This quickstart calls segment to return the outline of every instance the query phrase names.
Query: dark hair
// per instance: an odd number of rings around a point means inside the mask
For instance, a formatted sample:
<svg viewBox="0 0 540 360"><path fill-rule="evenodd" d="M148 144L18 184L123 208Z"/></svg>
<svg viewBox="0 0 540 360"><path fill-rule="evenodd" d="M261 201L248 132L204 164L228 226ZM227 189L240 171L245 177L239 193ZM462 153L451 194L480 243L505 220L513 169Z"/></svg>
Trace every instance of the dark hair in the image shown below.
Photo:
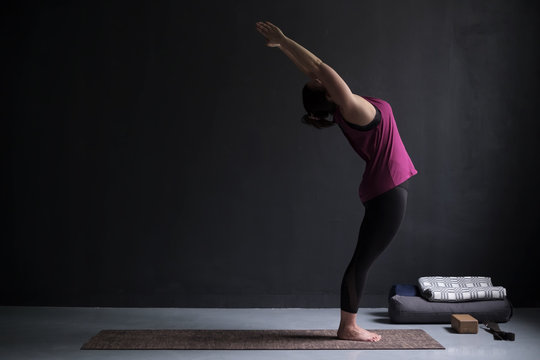
<svg viewBox="0 0 540 360"><path fill-rule="evenodd" d="M335 125L334 121L328 119L329 115L332 115L337 106L326 98L326 91L322 88L313 88L305 84L302 91L304 109L309 113L305 115L301 118L303 123L314 126L319 129Z"/></svg>

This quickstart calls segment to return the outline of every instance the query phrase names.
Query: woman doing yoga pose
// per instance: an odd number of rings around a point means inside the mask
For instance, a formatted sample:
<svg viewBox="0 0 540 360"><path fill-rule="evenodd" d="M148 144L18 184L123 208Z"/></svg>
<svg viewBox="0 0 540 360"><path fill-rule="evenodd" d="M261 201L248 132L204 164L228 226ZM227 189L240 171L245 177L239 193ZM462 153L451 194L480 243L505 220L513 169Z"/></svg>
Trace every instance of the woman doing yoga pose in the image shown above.
<svg viewBox="0 0 540 360"><path fill-rule="evenodd" d="M366 165L359 191L360 198L365 208L365 213L360 227L357 245L351 260L345 271L341 285L341 320L337 334L340 339L367 341L379 341L381 336L359 327L356 323L356 316L361 295L363 291L370 266L389 244L399 229L406 209L408 190L408 180L417 173L400 137L390 104L382 99L354 94L342 78L330 67L309 51L291 39L285 36L281 30L270 22L257 22L256 27L257 31L266 38L268 47L277 47L303 72L311 79L303 88L303 102L307 112L302 121L321 129L337 123L353 148L365 161ZM326 118L332 114L332 121Z"/></svg>

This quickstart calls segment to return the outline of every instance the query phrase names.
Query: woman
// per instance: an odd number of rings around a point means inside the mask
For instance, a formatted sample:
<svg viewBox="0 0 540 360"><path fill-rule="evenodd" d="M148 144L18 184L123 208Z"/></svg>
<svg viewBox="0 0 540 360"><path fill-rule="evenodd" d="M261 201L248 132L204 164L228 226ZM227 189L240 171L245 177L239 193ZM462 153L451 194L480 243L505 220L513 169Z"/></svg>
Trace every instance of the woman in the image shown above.
<svg viewBox="0 0 540 360"><path fill-rule="evenodd" d="M386 101L372 97L353 94L346 83L333 69L300 45L284 35L280 29L269 22L257 22L256 27L257 31L266 38L268 47L278 47L302 71L312 79L303 87L303 100L307 113L303 118L304 122L320 128L338 124L355 151L366 161L366 166L359 189L359 196L365 208L365 214L359 231L358 242L352 258L344 274L341 286L341 320L337 334L340 339L366 341L379 341L381 336L359 327L356 323L356 316L359 302L370 266L388 245L398 231L405 212L408 192L407 188L408 180L417 173L399 135L391 107ZM331 113L333 120L326 119Z"/></svg>

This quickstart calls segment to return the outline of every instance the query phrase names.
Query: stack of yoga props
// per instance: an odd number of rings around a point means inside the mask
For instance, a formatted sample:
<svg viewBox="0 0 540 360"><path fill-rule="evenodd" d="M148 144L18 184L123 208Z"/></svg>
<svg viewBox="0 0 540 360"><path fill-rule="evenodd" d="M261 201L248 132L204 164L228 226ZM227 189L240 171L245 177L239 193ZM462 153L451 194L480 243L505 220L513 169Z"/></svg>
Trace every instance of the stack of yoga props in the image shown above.
<svg viewBox="0 0 540 360"><path fill-rule="evenodd" d="M511 318L513 310L510 302L507 297L505 288L500 286L493 286L490 277L476 276L448 277L438 276L428 276L418 278L418 285L392 285L389 296L389 314L392 321L396 323L451 323L451 314L469 314L482 323L487 322L506 322Z"/></svg>

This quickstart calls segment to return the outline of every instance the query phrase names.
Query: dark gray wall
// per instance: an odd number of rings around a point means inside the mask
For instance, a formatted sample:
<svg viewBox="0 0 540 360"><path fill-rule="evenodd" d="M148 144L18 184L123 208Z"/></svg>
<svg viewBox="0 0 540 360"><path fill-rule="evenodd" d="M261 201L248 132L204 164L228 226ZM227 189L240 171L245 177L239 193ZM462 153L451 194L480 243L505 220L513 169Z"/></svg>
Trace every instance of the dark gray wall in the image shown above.
<svg viewBox="0 0 540 360"><path fill-rule="evenodd" d="M257 20L269 20L336 69L357 94L379 97L391 102L404 142L419 173L411 184L408 210L398 236L373 267L361 306L385 306L388 289L394 283L414 283L420 275L491 275L495 284L505 286L516 306L540 306L540 287L530 288L525 281L536 272L540 190L537 107L539 91L538 7L527 1L315 1L254 2L246 0L234 2L87 2L56 1L33 5L11 4L2 15L3 71L2 113L5 138L3 150L5 224L3 228L1 305L227 307L338 307L340 279L354 248L363 210L357 191L364 165L336 126L322 131L302 125L301 87L306 79L278 49L268 49L254 27Z"/></svg>

